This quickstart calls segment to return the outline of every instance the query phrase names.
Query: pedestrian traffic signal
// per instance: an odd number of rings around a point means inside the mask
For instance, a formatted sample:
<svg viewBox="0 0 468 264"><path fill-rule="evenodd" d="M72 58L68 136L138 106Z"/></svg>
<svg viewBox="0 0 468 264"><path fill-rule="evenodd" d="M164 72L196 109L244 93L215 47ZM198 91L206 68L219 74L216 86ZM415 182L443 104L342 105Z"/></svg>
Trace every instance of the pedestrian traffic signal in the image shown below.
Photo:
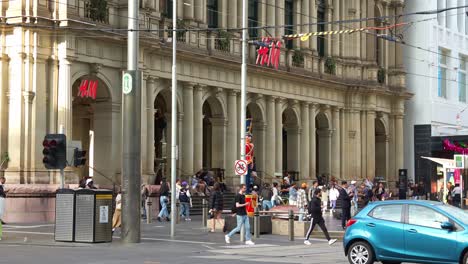
<svg viewBox="0 0 468 264"><path fill-rule="evenodd" d="M74 157L73 166L78 167L78 166L82 166L86 164L86 155L87 151L85 150L81 150L77 148L75 148L74 151Z"/></svg>
<svg viewBox="0 0 468 264"><path fill-rule="evenodd" d="M44 166L48 169L64 169L66 166L66 136L63 134L47 134L43 141L43 162Z"/></svg>

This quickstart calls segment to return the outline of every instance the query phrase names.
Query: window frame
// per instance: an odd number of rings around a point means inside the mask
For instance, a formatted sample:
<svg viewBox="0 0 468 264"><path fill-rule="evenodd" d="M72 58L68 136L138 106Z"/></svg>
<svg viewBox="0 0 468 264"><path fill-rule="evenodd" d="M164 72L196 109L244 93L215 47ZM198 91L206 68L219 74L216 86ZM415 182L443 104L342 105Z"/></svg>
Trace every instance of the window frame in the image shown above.
<svg viewBox="0 0 468 264"><path fill-rule="evenodd" d="M321 36L317 36L317 52L320 57L324 57L327 55L326 52L326 36L324 35L319 35ZM320 0L318 5L317 8L317 23L326 22L326 8L324 0ZM317 32L321 32L326 30L325 24L317 24Z"/></svg>
<svg viewBox="0 0 468 264"><path fill-rule="evenodd" d="M467 101L468 80L467 75L467 56L460 54L459 59L459 64L457 77L458 95L458 101L461 102L466 103ZM462 80L462 75L464 76L464 80ZM463 92L463 97L462 94L462 90Z"/></svg>
<svg viewBox="0 0 468 264"><path fill-rule="evenodd" d="M370 218L382 221L386 221L395 223L399 223L404 224L405 222L405 205L403 204L381 204L383 205L378 205L373 208L367 215ZM373 213L377 208L382 207L388 207L391 206L401 206L400 219L399 221L395 221L387 219L377 218L373 216Z"/></svg>
<svg viewBox="0 0 468 264"><path fill-rule="evenodd" d="M427 206L418 204L407 204L406 207L405 212L406 210L405 217L405 224L421 227L425 228L429 228L439 230L444 230L440 227L438 228L434 227L421 225L409 223L409 218L410 210L409 212L410 206L421 207L439 214L447 218L449 223L450 222L455 226L456 223L452 218L445 214L439 211Z"/></svg>
<svg viewBox="0 0 468 264"><path fill-rule="evenodd" d="M448 56L450 56L450 51L442 48L439 48L438 60L437 75L438 82L437 85L437 95L438 97L447 99L447 95L448 69ZM441 73L444 72L444 74Z"/></svg>
<svg viewBox="0 0 468 264"><path fill-rule="evenodd" d="M248 35L250 39L255 39L259 37L258 31L260 31L256 28L251 28L254 27L258 27L259 23L259 0L248 0L248 15L247 13L248 19ZM254 9L253 10L253 11L250 10Z"/></svg>
<svg viewBox="0 0 468 264"><path fill-rule="evenodd" d="M219 8L219 4L218 0L207 0L206 5L207 11L206 16L207 14L206 21L209 29L210 28L217 28L219 27L218 14ZM210 3L211 2L214 4L210 5Z"/></svg>
<svg viewBox="0 0 468 264"><path fill-rule="evenodd" d="M294 23L294 1L292 0L285 0L284 8L284 12L285 18L284 16L284 21L286 25L293 25ZM287 35L292 34L294 33L293 26L289 26L284 28L284 34ZM287 49L293 49L293 39L289 39L285 41L285 45ZM289 6L291 7L289 10Z"/></svg>

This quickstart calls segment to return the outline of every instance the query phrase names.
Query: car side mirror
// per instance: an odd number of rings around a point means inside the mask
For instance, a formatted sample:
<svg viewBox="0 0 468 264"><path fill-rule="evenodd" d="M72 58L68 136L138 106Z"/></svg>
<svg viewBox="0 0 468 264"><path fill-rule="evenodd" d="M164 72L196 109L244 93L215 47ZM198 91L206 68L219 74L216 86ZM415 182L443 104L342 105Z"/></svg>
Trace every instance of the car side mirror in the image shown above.
<svg viewBox="0 0 468 264"><path fill-rule="evenodd" d="M444 222L442 223L441 224L441 228L446 230L453 231L454 229L454 225L452 223L448 222Z"/></svg>

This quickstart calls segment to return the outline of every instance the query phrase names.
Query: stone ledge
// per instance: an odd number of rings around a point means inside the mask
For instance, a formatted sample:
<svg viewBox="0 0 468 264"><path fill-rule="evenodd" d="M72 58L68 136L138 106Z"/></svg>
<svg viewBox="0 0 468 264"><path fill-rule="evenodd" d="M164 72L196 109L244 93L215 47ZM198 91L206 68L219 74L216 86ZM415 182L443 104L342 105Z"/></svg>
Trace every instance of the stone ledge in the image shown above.
<svg viewBox="0 0 468 264"><path fill-rule="evenodd" d="M58 184L8 184L4 186L7 193L7 198L30 197L55 197L56 191L62 187ZM65 185L65 188L68 188L68 185Z"/></svg>

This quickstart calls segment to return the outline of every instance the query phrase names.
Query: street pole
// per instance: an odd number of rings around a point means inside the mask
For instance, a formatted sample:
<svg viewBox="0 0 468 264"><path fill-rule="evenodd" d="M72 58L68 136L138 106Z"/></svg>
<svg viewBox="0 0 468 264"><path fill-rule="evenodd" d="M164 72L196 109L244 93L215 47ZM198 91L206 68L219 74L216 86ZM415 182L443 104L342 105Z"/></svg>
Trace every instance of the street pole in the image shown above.
<svg viewBox="0 0 468 264"><path fill-rule="evenodd" d="M241 78L241 114L240 123L241 121L240 128L241 131L240 136L240 145L241 143L240 150L241 160L245 160L245 146L246 124L246 92L247 70L247 10L247 0L243 0L242 22L242 55ZM240 236L241 241L245 241L245 228L243 224L242 226ZM246 176L242 174L241 179L241 184L246 184Z"/></svg>
<svg viewBox="0 0 468 264"><path fill-rule="evenodd" d="M127 71L124 73L122 83L123 96L122 113L122 141L123 139L122 158L122 194L123 198L122 205L122 238L125 243L139 243L141 238L140 227L140 214L141 202L140 187L141 179L140 148L141 126L141 91L140 83L141 77L138 68L138 4L138 0L128 0L128 32Z"/></svg>
<svg viewBox="0 0 468 264"><path fill-rule="evenodd" d="M171 237L175 237L175 227L177 215L176 214L176 155L177 147L176 143L177 115L177 104L176 100L177 88L177 67L176 63L177 33L176 29L177 21L177 1L173 0L173 28L172 35L173 51L172 80L171 117Z"/></svg>

